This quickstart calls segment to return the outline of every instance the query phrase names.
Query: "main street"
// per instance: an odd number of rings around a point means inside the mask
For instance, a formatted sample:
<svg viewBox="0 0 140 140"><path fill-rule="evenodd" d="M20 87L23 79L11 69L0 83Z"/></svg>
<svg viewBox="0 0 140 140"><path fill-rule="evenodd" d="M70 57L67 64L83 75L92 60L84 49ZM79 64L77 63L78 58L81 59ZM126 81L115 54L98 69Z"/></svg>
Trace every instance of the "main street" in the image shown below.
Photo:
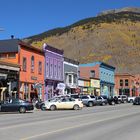
<svg viewBox="0 0 140 140"><path fill-rule="evenodd" d="M90 108L86 107L81 110L77 111L70 110L56 111L44 111L36 110L33 112L29 112L25 114L13 113L0 113L0 139L3 140L86 140L110 140L108 139L115 140L140 140L140 106L134 106L131 104L120 104L122 105L108 106L96 106Z"/></svg>

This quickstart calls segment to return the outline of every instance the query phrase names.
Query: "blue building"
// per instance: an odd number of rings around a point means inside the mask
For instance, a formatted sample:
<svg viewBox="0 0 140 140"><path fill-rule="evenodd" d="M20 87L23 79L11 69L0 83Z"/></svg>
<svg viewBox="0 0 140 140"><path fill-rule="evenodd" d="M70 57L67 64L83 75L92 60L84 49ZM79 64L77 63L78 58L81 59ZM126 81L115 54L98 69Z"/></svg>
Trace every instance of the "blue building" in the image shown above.
<svg viewBox="0 0 140 140"><path fill-rule="evenodd" d="M115 79L114 81L115 71L115 67L114 67L103 62L92 62L94 63L80 64L80 76L82 76L88 78L96 78L100 79L100 94L103 95L112 96L114 93Z"/></svg>

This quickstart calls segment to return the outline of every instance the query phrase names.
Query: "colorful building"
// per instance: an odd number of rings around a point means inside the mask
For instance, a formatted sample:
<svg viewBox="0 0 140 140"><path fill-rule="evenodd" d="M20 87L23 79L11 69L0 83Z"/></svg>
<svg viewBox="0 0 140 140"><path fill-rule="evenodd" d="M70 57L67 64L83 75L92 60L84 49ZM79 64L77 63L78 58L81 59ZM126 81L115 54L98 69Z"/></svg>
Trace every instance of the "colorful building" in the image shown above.
<svg viewBox="0 0 140 140"><path fill-rule="evenodd" d="M79 62L76 61L68 58L64 57L64 82L66 86L65 91L66 94L71 94L75 93L78 87L78 76L79 66Z"/></svg>
<svg viewBox="0 0 140 140"><path fill-rule="evenodd" d="M89 93L90 90L89 91L90 88L90 79L81 77L78 79L78 85L80 89L80 93L83 94L90 94L90 91Z"/></svg>
<svg viewBox="0 0 140 140"><path fill-rule="evenodd" d="M135 90L136 94L135 92L136 96L140 96L140 74L136 74L135 77L134 82Z"/></svg>
<svg viewBox="0 0 140 140"><path fill-rule="evenodd" d="M115 74L115 90L118 95L122 95L123 93L123 95L132 96L138 96L136 94L134 82L135 76L131 74L127 73L119 73Z"/></svg>
<svg viewBox="0 0 140 140"><path fill-rule="evenodd" d="M45 100L46 100L56 95L60 94L64 94L65 84L64 86L63 69L63 50L60 50L49 45L45 44L44 43L43 48L45 55Z"/></svg>
<svg viewBox="0 0 140 140"><path fill-rule="evenodd" d="M100 94L100 79L96 78L90 78L90 93L96 96L99 96Z"/></svg>
<svg viewBox="0 0 140 140"><path fill-rule="evenodd" d="M115 83L114 79L115 71L115 67L109 65L102 62L92 62L94 63L80 64L79 68L80 70L80 77L92 78L96 78L100 79L100 94L108 96L112 96L114 93L114 89Z"/></svg>
<svg viewBox="0 0 140 140"><path fill-rule="evenodd" d="M7 98L11 97L15 98L19 95L17 94L18 88L19 74L20 66L16 64L6 62L2 61L0 61L0 101L6 100Z"/></svg>
<svg viewBox="0 0 140 140"><path fill-rule="evenodd" d="M0 59L6 62L14 63L15 64L20 65L19 79L18 84L19 86L18 91L19 95L18 93L19 98L20 98L28 100L32 100L34 98L39 98L43 100L44 92L44 54L42 50L34 47L18 39L11 39L7 40L1 40L0 43Z"/></svg>

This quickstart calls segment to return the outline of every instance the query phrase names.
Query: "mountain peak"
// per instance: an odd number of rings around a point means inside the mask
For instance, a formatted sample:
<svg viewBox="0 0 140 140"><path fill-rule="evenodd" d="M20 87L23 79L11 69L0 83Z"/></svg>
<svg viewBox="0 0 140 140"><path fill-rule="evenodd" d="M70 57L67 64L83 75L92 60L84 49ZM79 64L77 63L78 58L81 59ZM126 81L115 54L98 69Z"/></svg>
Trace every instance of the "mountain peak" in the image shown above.
<svg viewBox="0 0 140 140"><path fill-rule="evenodd" d="M116 9L104 11L98 14L98 16L110 14L118 13L123 12L127 12L140 13L140 8L136 7L124 7L126 8Z"/></svg>

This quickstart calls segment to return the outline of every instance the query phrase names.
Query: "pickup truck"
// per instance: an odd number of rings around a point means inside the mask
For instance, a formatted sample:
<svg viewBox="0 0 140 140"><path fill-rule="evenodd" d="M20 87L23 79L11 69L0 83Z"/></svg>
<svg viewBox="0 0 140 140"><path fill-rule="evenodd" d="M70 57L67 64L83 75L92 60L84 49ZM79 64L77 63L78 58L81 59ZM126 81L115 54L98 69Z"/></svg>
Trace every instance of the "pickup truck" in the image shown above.
<svg viewBox="0 0 140 140"><path fill-rule="evenodd" d="M128 97L127 100L129 103L133 103L136 97L134 96L132 97Z"/></svg>

